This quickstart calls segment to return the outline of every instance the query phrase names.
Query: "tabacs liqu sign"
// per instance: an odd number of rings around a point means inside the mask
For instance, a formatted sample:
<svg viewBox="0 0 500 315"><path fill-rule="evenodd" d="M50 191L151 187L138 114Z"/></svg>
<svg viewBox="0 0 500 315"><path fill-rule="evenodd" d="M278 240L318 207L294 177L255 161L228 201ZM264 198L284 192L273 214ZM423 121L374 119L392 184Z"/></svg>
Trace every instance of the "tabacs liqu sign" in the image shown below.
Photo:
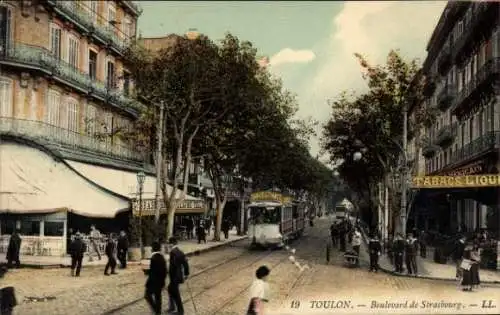
<svg viewBox="0 0 500 315"><path fill-rule="evenodd" d="M292 198L287 196L283 196L281 193L275 192L266 191L262 191L260 192L256 192L251 194L250 199L251 202L262 201L274 201L279 202L283 204L287 204L291 203L293 199Z"/></svg>
<svg viewBox="0 0 500 315"><path fill-rule="evenodd" d="M484 175L476 175L454 176L417 176L412 179L412 188L462 188L485 187L496 187L500 186L500 174L490 175L486 174Z"/></svg>
<svg viewBox="0 0 500 315"><path fill-rule="evenodd" d="M156 210L156 203L154 199L147 199L142 201L142 210L140 206L139 200L133 200L132 204L132 208L133 214L137 216L140 215L145 216L154 215ZM205 210L205 202L202 200L185 200L176 206L176 211L183 212L199 212ZM161 207L160 214L164 214L168 212L167 211L163 199L160 199Z"/></svg>

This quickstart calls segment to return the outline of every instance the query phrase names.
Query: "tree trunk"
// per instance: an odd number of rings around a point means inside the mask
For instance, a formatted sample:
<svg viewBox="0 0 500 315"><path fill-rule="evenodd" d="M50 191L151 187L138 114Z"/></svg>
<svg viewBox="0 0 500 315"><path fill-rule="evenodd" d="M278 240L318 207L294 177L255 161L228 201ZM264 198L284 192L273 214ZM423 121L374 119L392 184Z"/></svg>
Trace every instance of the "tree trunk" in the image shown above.
<svg viewBox="0 0 500 315"><path fill-rule="evenodd" d="M227 201L228 187L226 187L223 197L221 192L222 188L222 185L220 179L216 179L215 182L214 188L216 197L216 219L215 226L214 241L220 241L221 225L222 225L223 213L225 205Z"/></svg>

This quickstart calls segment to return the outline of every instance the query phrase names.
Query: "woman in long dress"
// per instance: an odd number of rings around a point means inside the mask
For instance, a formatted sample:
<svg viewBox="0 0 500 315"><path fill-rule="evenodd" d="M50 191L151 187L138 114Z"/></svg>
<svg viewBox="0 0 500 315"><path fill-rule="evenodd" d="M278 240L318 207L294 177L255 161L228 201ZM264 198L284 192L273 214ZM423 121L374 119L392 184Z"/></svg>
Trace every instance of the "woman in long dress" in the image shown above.
<svg viewBox="0 0 500 315"><path fill-rule="evenodd" d="M463 272L463 276L461 284L463 288L463 291L471 291L475 288L480 284L479 271L480 256L478 247L472 244L473 243L468 243L464 251L463 259L461 265Z"/></svg>

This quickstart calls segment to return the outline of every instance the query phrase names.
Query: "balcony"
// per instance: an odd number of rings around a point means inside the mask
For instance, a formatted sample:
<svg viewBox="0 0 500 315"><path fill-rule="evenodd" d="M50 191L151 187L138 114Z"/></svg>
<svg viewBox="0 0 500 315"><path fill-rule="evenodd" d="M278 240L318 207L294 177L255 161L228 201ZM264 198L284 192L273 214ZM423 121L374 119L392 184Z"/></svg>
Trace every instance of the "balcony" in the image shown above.
<svg viewBox="0 0 500 315"><path fill-rule="evenodd" d="M436 139L435 144L440 146L444 148L448 146L452 143L455 138L457 134L457 129L458 123L454 123L451 125L444 126L438 130L438 133Z"/></svg>
<svg viewBox="0 0 500 315"><path fill-rule="evenodd" d="M130 42L130 38L125 38L126 36L116 27L108 21L94 12L81 1L70 1L48 0L44 2L47 7L52 10L63 18L74 24L79 31L84 35L90 36L111 49L117 54L122 56L128 47ZM129 3L132 1L123 1Z"/></svg>
<svg viewBox="0 0 500 315"><path fill-rule="evenodd" d="M425 79L425 83L423 91L424 96L431 97L434 91L435 91L436 87L435 77L428 75Z"/></svg>
<svg viewBox="0 0 500 315"><path fill-rule="evenodd" d="M462 148L454 152L451 159L451 164L460 163L466 161L471 160L484 154L491 150L498 150L500 147L500 131L492 131L478 138L466 145Z"/></svg>
<svg viewBox="0 0 500 315"><path fill-rule="evenodd" d="M447 72L452 64L451 55L451 47L450 42L451 41L447 40L445 45L442 48L438 61L438 71L440 75L446 75Z"/></svg>
<svg viewBox="0 0 500 315"><path fill-rule="evenodd" d="M493 58L488 61L479 69L474 77L472 77L471 81L465 85L461 91L457 93L456 98L454 104L452 108L452 114L456 115L461 116L462 113L466 111L467 106L466 105L474 102L470 102L470 101L477 98L481 98L481 93L488 84L492 82L498 75L500 71L500 58Z"/></svg>
<svg viewBox="0 0 500 315"><path fill-rule="evenodd" d="M436 153L438 149L438 147L427 137L423 137L422 140L422 154L425 158L429 158L433 157Z"/></svg>
<svg viewBox="0 0 500 315"><path fill-rule="evenodd" d="M122 1L122 4L126 7L131 11L132 11L134 15L139 16L143 12L142 8L138 4L133 1Z"/></svg>
<svg viewBox="0 0 500 315"><path fill-rule="evenodd" d="M444 112L447 110L452 103L453 98L455 93L453 88L449 85L445 85L440 92L437 97L437 105L438 109Z"/></svg>
<svg viewBox="0 0 500 315"><path fill-rule="evenodd" d="M122 159L137 161L143 161L143 156L138 151L134 150L129 146L120 145L111 141L94 137L55 126L44 122L7 117L0 117L0 134L4 134L29 139L44 144L55 144L66 148L80 150L87 150Z"/></svg>
<svg viewBox="0 0 500 315"><path fill-rule="evenodd" d="M478 33L486 32L487 33L495 24L498 17L498 2L494 1L482 1L474 3L468 10L472 10L472 14L471 18L467 23L464 19L463 31L464 30L461 36L457 38L452 47L452 58L459 64L473 49L477 41L482 40L483 36Z"/></svg>
<svg viewBox="0 0 500 315"><path fill-rule="evenodd" d="M52 53L45 48L20 43L16 43L2 51L0 47L0 63L6 66L21 67L33 70L38 70L58 81L62 83L70 86L83 93L105 102L136 117L137 115L137 110L139 103L132 99L125 97L122 92L114 88L108 88L106 84L90 77L88 74L78 69L64 61L55 57Z"/></svg>

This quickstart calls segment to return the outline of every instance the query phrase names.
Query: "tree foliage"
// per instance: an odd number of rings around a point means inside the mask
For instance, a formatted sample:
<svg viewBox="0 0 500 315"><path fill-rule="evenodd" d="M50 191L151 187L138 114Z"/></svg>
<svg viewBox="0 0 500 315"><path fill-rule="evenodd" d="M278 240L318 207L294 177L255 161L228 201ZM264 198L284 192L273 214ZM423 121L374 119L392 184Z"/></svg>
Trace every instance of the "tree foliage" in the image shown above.
<svg viewBox="0 0 500 315"><path fill-rule="evenodd" d="M420 104L423 99L423 92L424 78L420 74L420 69L416 60L405 61L397 51L390 51L385 65L372 65L360 54L355 55L359 62L362 69L362 74L369 88L367 92L359 95L342 93L331 103L332 113L330 118L323 128L322 148L330 154L332 162L336 163L340 159L344 160L338 171L351 188L357 192L363 199L370 199L373 194L373 185L383 179L385 175L399 165L402 153L403 109L412 107L414 119L408 128L410 134L416 132L424 125L429 125L435 118L436 110L419 106L413 107L412 104ZM363 158L359 161L353 161L353 153L362 150Z"/></svg>

